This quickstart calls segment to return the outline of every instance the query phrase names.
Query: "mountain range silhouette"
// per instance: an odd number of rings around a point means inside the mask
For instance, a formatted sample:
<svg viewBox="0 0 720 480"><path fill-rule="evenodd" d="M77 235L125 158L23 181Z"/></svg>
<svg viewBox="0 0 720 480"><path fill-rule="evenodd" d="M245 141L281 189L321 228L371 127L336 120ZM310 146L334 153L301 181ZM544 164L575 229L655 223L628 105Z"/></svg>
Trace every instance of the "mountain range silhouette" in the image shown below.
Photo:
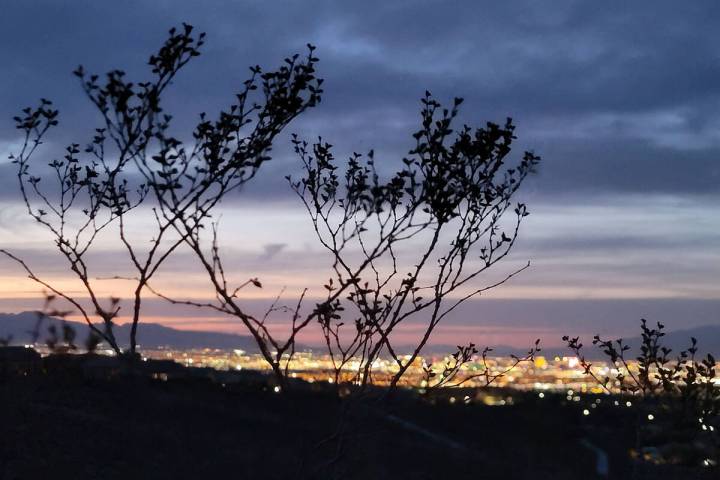
<svg viewBox="0 0 720 480"><path fill-rule="evenodd" d="M210 331L181 330L154 323L140 323L139 328L139 343L141 348L151 348L164 347L180 349L201 348L228 349L239 349L249 353L258 353L257 346L252 336ZM720 325L708 325L682 330L668 331L663 341L676 353L689 347L691 336L698 340L699 355L710 353L720 357ZM0 313L0 338L11 337L11 344L25 344L31 341L31 331L39 318L37 312L28 311L15 314L7 313ZM427 346L422 352L428 356L449 354L456 350L456 345L435 344ZM524 355L526 350L509 346L493 346L491 356ZM119 324L114 330L117 339L123 347L127 346L129 337L130 324ZM77 341L80 345L88 334L89 328L85 323L68 321L77 334ZM549 347L542 350L539 354L548 357L571 355L568 349L561 347ZM41 341L46 337L47 327L53 324L59 325L62 320L52 317L45 317L41 331ZM602 358L598 350L591 345L591 338L582 339L587 346L586 355L590 358ZM638 350L640 343L639 336L625 339L634 356ZM301 346L297 350L314 350L311 346ZM558 339L543 339L549 343ZM404 351L403 346L398 346L397 351ZM325 351L318 348L319 353Z"/></svg>

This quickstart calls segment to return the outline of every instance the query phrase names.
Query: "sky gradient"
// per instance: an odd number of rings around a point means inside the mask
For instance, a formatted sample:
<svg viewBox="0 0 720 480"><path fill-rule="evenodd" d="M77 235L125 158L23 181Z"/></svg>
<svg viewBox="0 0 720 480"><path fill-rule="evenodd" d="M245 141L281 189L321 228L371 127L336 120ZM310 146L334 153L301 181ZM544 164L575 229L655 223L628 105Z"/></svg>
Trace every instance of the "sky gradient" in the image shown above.
<svg viewBox="0 0 720 480"><path fill-rule="evenodd" d="M71 290L76 288L45 236L20 207L13 166L5 158L19 147L11 117L41 96L54 100L62 119L40 154L52 159L69 142L85 143L98 122L70 72L80 63L95 73L118 67L142 79L148 55L162 43L167 28L185 21L209 34L204 53L181 73L165 102L175 118L175 127L188 135L200 111L213 112L228 104L247 76L249 65L275 66L310 42L318 46L319 74L326 79L323 103L299 118L287 129L311 140L320 135L335 145L337 157L374 148L379 165L395 165L413 144L411 134L419 126L419 99L427 88L444 103L459 95L465 98L459 120L475 127L510 116L517 124L516 158L527 148L544 158L537 175L527 181L519 197L531 210L511 258L483 280L489 283L530 260L533 266L507 284L468 304L441 329L436 341L524 344L537 336L554 345L563 333L629 335L643 317L664 322L672 329L720 323L720 61L720 4L706 0L681 7L668 1L622 3L554 2L551 11L542 2L225 2L159 1L149 2L7 2L0 17L0 245L27 259L38 273ZM222 206L222 245L236 278L259 277L266 286L247 300L258 310L284 287L290 300L305 286L321 286L330 265L283 176L299 172L299 162L290 152L288 134L278 139L272 160L248 189L234 194ZM146 319L184 328L243 331L233 320L164 304L156 298L148 302ZM182 251L167 264L156 284L173 295L200 298L210 295L190 254ZM0 260L0 312L39 308L38 288L10 261ZM126 274L127 256L111 236L105 236L94 254L97 277ZM145 232L151 217L142 215L130 226L139 239ZM122 295L123 283L106 281L101 287L106 294Z"/></svg>

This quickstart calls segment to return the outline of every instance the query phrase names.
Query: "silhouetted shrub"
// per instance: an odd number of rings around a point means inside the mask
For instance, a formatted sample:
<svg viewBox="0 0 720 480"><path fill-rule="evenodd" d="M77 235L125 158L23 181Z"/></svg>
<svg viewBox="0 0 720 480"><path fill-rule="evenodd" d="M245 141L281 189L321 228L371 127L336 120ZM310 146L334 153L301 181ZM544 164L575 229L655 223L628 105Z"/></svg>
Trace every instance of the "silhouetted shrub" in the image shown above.
<svg viewBox="0 0 720 480"><path fill-rule="evenodd" d="M641 342L637 353L622 339L607 340L596 335L591 342L609 362L610 368L599 368L587 359L584 346L579 337L562 337L569 347L577 357L586 374L608 393L626 396L637 412L636 427L637 440L635 451L638 456L648 444L656 446L682 442L690 449L665 448L666 461L684 461L708 467L717 467L720 461L720 378L717 373L716 361L712 354L698 358L697 340L691 337L689 348L671 356L673 350L663 343L665 325L659 323L652 329L643 318L641 322Z"/></svg>

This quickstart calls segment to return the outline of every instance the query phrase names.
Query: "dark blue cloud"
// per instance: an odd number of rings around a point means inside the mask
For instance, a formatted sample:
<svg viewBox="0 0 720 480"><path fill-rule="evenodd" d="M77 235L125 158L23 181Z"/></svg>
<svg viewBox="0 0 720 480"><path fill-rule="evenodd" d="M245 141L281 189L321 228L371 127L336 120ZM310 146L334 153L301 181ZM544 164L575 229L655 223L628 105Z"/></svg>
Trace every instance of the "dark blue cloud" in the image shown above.
<svg viewBox="0 0 720 480"><path fill-rule="evenodd" d="M133 0L119 2L37 0L32 2L5 2L0 17L0 156L14 149L17 136L10 117L41 96L53 99L61 111L61 122L38 159L52 158L66 142L86 142L98 120L70 72L80 63L94 73L122 67L133 78L144 79L148 55L161 44L169 27L186 21L209 33L205 51L177 79L166 100L167 110L175 115L176 128L187 136L200 111L212 113L228 103L247 76L249 65L276 66L289 54L303 51L306 42L316 43L326 92L322 104L295 121L289 129L311 139L321 135L337 146L337 156L374 149L381 169L390 169L412 146L411 133L418 127L419 98L427 88L443 101L465 96L461 121L477 126L512 115L518 126L518 149L532 149L544 158L538 175L530 180L523 192L540 221L530 224L516 258L537 260L532 271L518 279L518 286L586 287L589 292L619 282L630 290L649 284L657 290L668 281L686 297L719 297L711 281L717 274L717 235L698 225L718 225L708 214L720 196L720 3L705 0L681 6L671 1L636 2L613 5L584 1L536 2L418 1L312 2ZM631 321L647 312L664 320L685 310L690 324L716 321L717 302L665 299L646 304L627 302L612 310L612 300L532 304L498 302L487 319L528 321L523 315L533 311L549 323L560 317L567 326L587 308L586 325ZM231 195L228 202L290 202L293 197L283 177L298 170L286 136L279 139L274 158L245 190ZM288 258L299 246L279 247L286 238L277 238L253 255L256 271L270 258L300 269ZM13 167L0 160L0 200L7 202L17 196ZM657 211L657 198L681 199L685 209L644 218L642 212ZM576 207L562 222L583 224L559 227L551 217L556 209ZM103 269L122 269L124 257L107 255ZM0 211L0 224L16 223L18 210ZM629 211L639 214L635 225L616 219ZM34 259L53 273L53 259L42 256ZM670 226L666 230L648 227L660 223ZM183 270L170 263L171 273Z"/></svg>
<svg viewBox="0 0 720 480"><path fill-rule="evenodd" d="M394 160L410 147L410 134L417 123L417 99L427 87L444 100L459 94L468 98L462 119L473 125L511 115L518 121L522 147L533 147L547 159L539 186L555 192L592 188L610 191L642 190L685 193L716 191L720 145L720 55L718 51L720 7L706 1L679 10L673 2L628 5L615 9L584 2L559 2L550 6L533 2L363 2L357 5L333 2L92 2L37 1L6 4L0 22L0 112L0 136L7 144L14 136L9 114L40 96L52 97L63 112L64 126L54 137L59 143L88 137L88 108L70 71L80 62L98 73L117 66L141 76L147 55L160 44L168 27L185 20L210 33L205 53L181 75L168 98L168 109L176 114L178 127L188 130L201 110L211 112L228 102L253 63L272 67L309 41L319 45L322 73L327 79L323 105L296 122L291 128L309 136L324 134L343 151L374 148ZM585 126L580 139L572 137L578 125ZM642 177L642 185L628 180Z"/></svg>

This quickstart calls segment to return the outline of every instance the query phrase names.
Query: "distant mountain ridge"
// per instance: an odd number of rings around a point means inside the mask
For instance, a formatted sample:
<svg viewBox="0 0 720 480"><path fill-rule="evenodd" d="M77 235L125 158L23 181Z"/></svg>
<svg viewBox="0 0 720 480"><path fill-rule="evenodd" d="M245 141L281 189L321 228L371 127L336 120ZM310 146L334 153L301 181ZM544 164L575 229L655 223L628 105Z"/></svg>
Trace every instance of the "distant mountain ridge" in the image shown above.
<svg viewBox="0 0 720 480"><path fill-rule="evenodd" d="M704 356L708 353L713 354L716 358L720 358L720 325L707 325L683 330L667 331L663 339L663 345L672 348L671 357L677 355L691 346L691 337L697 338L698 343L698 355ZM491 346L490 356L506 356L513 355L521 357L526 355L529 348L518 348L505 345ZM453 354L457 349L457 345L427 345L421 353L426 356L443 356ZM539 355L544 357L571 356L572 352L567 348L555 346L543 348L542 339L540 345L542 349ZM602 352L596 346L592 345L592 337L581 339L584 345L585 356L589 359L604 359ZM633 358L639 354L641 342L641 337L633 337L623 338L625 344L630 347L629 357ZM399 352L410 353L413 349L409 346L401 346L394 349ZM482 351L485 345L477 345L478 350ZM602 339L613 339L618 338L609 336Z"/></svg>
<svg viewBox="0 0 720 480"><path fill-rule="evenodd" d="M258 349L253 337L221 332L180 330L154 323L140 323L138 333L138 342L141 347L154 347L165 346L179 349L200 348L240 349L250 353L256 353ZM36 312L23 312L16 314L6 314L0 313L0 338L11 337L11 344L25 344L31 341L31 330L35 327L38 317ZM123 347L128 347L131 324L124 324L114 327L115 336ZM86 323L67 321L77 333L77 342L80 346L88 335L89 327ZM41 340L47 337L47 327L52 324L61 325L61 320L50 317L45 317L41 331Z"/></svg>
<svg viewBox="0 0 720 480"><path fill-rule="evenodd" d="M154 323L140 323L138 334L139 347L157 347L162 346L180 349L199 348L240 349L250 353L258 353L257 345L251 336L209 331L180 330ZM677 354L691 345L691 337L697 338L700 355L710 353L720 358L720 325L708 325L684 330L668 331L664 338L664 344L673 349L673 354ZM24 312L16 314L8 314L0 313L0 338L11 336L13 344L22 344L31 342L30 332L34 327L38 318L36 312ZM456 349L456 345L429 345L421 352L427 356L451 355ZM496 356L516 355L521 357L527 353L527 349L498 345L493 347L491 355ZM129 341L130 324L116 326L115 333L122 346L126 347ZM86 324L79 322L67 322L77 331L77 341L80 346L88 334L89 328ZM571 355L570 350L560 347L542 348L540 355L548 357ZM584 338L586 357L594 359L601 358L602 354L591 342L591 338ZM631 356L637 355L641 341L639 337L625 338L627 344L631 347ZM41 333L41 340L47 337L47 327L51 324L61 324L59 319L46 317ZM396 351L409 353L413 349L409 346L399 346ZM298 346L298 350L312 349L306 346Z"/></svg>

